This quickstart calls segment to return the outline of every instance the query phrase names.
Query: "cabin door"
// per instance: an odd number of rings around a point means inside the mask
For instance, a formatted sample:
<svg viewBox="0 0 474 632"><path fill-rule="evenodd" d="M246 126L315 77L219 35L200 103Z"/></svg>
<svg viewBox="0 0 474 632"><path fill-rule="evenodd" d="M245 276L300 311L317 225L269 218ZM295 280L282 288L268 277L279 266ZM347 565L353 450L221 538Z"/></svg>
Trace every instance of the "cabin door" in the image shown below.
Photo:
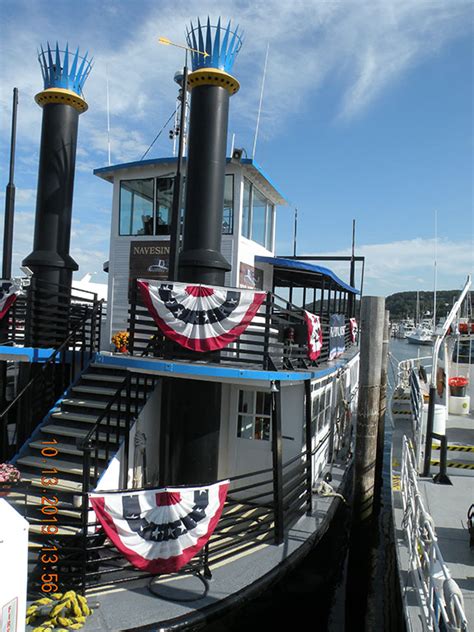
<svg viewBox="0 0 474 632"><path fill-rule="evenodd" d="M235 413L234 417L235 423L231 429L231 435L230 446L233 452L231 460L234 464L232 475L245 474L272 467L271 432L271 394L267 392L243 388L239 389L233 389L231 406ZM272 477L267 474L267 479Z"/></svg>

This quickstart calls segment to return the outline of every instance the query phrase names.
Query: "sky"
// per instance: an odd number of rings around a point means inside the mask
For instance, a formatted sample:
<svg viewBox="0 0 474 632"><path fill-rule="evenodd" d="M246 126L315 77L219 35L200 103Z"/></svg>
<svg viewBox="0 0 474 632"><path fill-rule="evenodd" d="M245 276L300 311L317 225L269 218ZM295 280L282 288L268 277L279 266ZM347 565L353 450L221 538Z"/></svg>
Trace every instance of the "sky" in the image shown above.
<svg viewBox="0 0 474 632"><path fill-rule="evenodd" d="M203 1L183 0L55 0L0 0L0 224L3 228L4 191L8 181L13 86L20 89L15 172L16 197L13 273L18 274L22 259L32 251L42 110L33 101L43 87L36 49L49 42L89 51L95 63L83 90L90 109L80 117L73 214L71 253L80 266L77 278L89 272L96 283L107 281L101 267L108 258L112 186L93 175L93 169L107 165L107 82L110 102L110 143L112 164L139 160L176 107L176 86L172 76L185 62L182 49L158 44L159 35L184 45L186 26L197 18L230 19L244 31L244 41L232 71L242 86L230 103L229 138L235 133L235 144L252 156L266 52L268 57L259 127L254 159L289 202L278 209L276 254L292 254L294 213L298 209L297 253L301 255L350 255L353 219L356 223L356 255L366 256L364 294L386 296L398 291L434 289L452 289L461 288L474 267L473 139L474 49L474 3L470 0L303 0ZM167 127L146 158L172 155ZM347 281L347 264L330 266Z"/></svg>

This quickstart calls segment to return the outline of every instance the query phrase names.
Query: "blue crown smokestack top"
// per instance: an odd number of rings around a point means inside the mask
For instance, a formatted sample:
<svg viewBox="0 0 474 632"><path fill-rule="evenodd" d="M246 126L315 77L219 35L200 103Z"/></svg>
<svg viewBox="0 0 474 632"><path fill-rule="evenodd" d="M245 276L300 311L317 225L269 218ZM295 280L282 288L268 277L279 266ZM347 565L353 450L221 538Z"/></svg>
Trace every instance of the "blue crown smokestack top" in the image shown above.
<svg viewBox="0 0 474 632"><path fill-rule="evenodd" d="M83 57L79 55L79 47L74 54L69 52L69 48L67 43L65 51L60 51L58 41L53 51L48 41L46 52L41 45L41 52L38 51L38 58L43 76L44 84L44 89L53 88L60 88L74 91L78 96L82 96L82 90L85 82L90 73L92 66L92 60L87 59L88 52Z"/></svg>
<svg viewBox="0 0 474 632"><path fill-rule="evenodd" d="M199 21L187 31L187 42L191 48L208 53L206 57L198 53L192 53L192 71L188 76L187 86L191 93L183 248L179 258L178 280L182 281L224 286L226 273L231 267L221 253L222 219L223 210L229 100L239 87L237 80L229 73L241 44L241 37L229 24L222 28L220 19L215 26L208 20L204 27ZM169 434L170 453L164 466L165 470L163 481L179 484L208 483L217 480L222 386L219 382L210 382L182 379L165 379L163 385L163 401L168 403L162 414L163 426ZM219 362L219 355L214 353L211 360Z"/></svg>
<svg viewBox="0 0 474 632"><path fill-rule="evenodd" d="M232 31L230 21L227 26L222 26L220 18L215 25L208 19L204 27L198 19L196 28L192 25L187 31L187 42L194 51L192 55L192 71L188 76L188 88L191 92L190 120L183 247L179 260L178 279L185 281L224 285L226 272L231 268L221 253L221 233L225 176L229 97L240 89L237 79L229 74L242 43L238 28Z"/></svg>
<svg viewBox="0 0 474 632"><path fill-rule="evenodd" d="M89 107L81 94L84 84L91 70L91 60L79 55L79 49L70 54L68 45L62 51L57 42L54 50L48 43L45 49L41 46L38 56L43 78L44 89L34 97L43 111L33 252L23 260L23 265L30 267L34 274L34 283L43 290L40 302L47 303L49 307L56 307L64 322L58 323L57 332L58 339L54 339L52 327L45 328L31 311L27 332L29 344L40 347L50 346L63 340L68 327L69 309L69 298L73 271L78 269L78 265L69 254L74 180L79 115ZM50 288L49 292L44 292L45 287ZM58 290L60 286L61 298Z"/></svg>
<svg viewBox="0 0 474 632"><path fill-rule="evenodd" d="M191 22L191 30L187 29L186 37L188 46L196 51L205 52L209 55L205 56L197 52L192 52L191 55L193 71L203 68L212 68L219 69L227 73L231 72L235 59L242 45L242 37L238 30L238 26L232 31L230 20L226 28L221 27L221 19L218 20L217 26L211 26L209 17L205 29L201 25L199 18L197 27L193 27Z"/></svg>

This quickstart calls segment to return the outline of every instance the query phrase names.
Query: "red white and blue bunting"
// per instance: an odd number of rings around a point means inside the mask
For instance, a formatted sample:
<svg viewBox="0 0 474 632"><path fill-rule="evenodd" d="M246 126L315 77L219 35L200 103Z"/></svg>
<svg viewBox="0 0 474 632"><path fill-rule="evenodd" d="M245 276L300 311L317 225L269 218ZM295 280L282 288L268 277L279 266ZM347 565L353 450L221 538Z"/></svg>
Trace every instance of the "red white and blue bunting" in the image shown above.
<svg viewBox="0 0 474 632"><path fill-rule="evenodd" d="M0 280L0 320L4 318L8 311L15 301L17 297L20 292L20 288L16 282L11 280Z"/></svg>
<svg viewBox="0 0 474 632"><path fill-rule="evenodd" d="M144 490L135 492L131 490L121 493L103 493L99 492L90 494L91 504L106 534L112 541L118 550L138 569L157 574L176 572L204 547L212 534L220 518L226 497L229 481L225 481L207 486L157 489Z"/></svg>
<svg viewBox="0 0 474 632"><path fill-rule="evenodd" d="M357 322L355 318L349 318L351 342L356 344L358 333L358 326Z"/></svg>
<svg viewBox="0 0 474 632"><path fill-rule="evenodd" d="M321 354L323 339L322 329L319 316L315 315L308 311L304 310L303 309L307 327L307 336L308 356L310 360L314 361L318 359Z"/></svg>
<svg viewBox="0 0 474 632"><path fill-rule="evenodd" d="M266 293L258 291L173 282L164 283L139 279L138 284L145 304L164 335L186 348L195 351L203 352L219 350L227 346L243 333L252 320L265 299Z"/></svg>

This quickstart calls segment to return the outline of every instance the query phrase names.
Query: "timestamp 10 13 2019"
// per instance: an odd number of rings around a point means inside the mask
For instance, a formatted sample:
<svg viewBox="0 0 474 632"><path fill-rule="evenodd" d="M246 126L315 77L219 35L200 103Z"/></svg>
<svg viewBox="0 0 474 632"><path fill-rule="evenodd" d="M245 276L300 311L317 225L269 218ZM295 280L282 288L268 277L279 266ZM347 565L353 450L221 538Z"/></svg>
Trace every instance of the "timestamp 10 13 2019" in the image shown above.
<svg viewBox="0 0 474 632"><path fill-rule="evenodd" d="M49 541L59 532L57 512L59 499L54 493L54 488L59 484L59 478L55 475L59 472L54 466L54 458L60 453L56 446L57 442L56 438L48 441L42 441L41 457L44 464L41 470L41 477L40 481L43 494L41 497L41 504L40 511L42 515L40 521L42 535L48 538L47 543L41 547L39 555L39 562L40 568L44 571L50 571L41 573L41 591L44 593L53 593L58 592L58 572L51 572L57 569L59 558L58 547Z"/></svg>

